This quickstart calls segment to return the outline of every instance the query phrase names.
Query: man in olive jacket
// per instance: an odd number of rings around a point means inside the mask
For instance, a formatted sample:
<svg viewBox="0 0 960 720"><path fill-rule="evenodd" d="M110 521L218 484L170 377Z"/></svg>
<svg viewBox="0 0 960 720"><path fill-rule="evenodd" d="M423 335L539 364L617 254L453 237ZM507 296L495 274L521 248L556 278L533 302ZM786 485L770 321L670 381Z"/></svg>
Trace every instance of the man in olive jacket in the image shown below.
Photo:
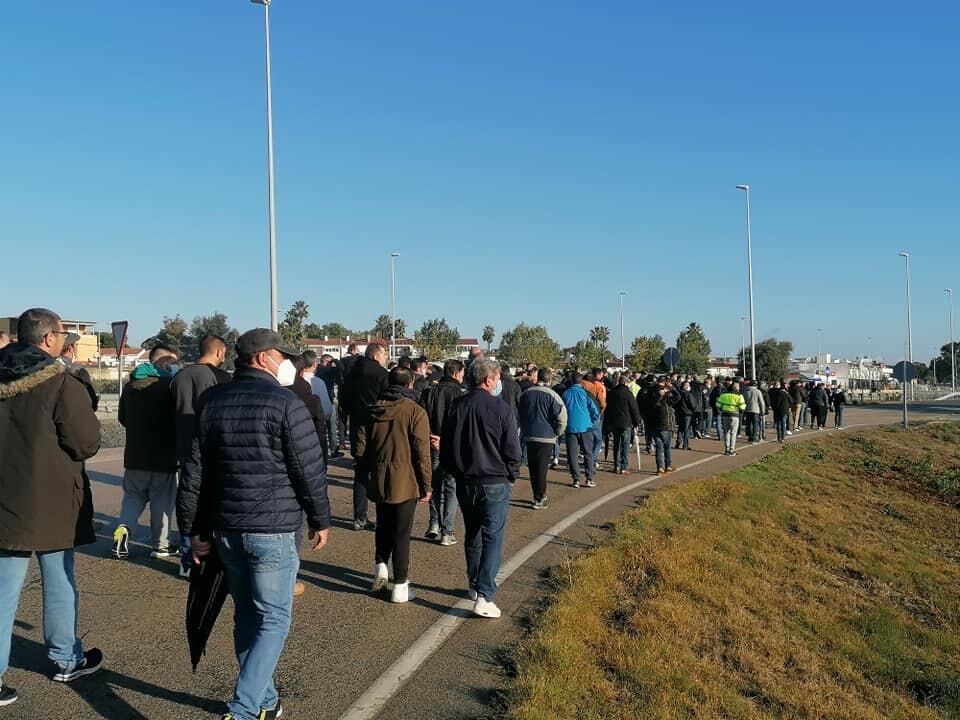
<svg viewBox="0 0 960 720"><path fill-rule="evenodd" d="M358 428L357 456L369 469L367 484L368 497L376 504L378 521L375 532L375 569L372 590L378 591L387 585L389 577L387 564L392 559L395 582L390 600L401 603L414 597L408 581L410 541L416 506L430 502L432 467L430 447L430 427L426 412L416 403L417 395L414 389L414 373L398 366L390 372L388 386L370 409L368 423Z"/></svg>
<svg viewBox="0 0 960 720"><path fill-rule="evenodd" d="M53 680L67 682L101 669L102 654L97 648L84 652L77 634L78 595L73 575L75 542L78 535L93 536L93 528L79 534L77 525L86 500L81 464L99 449L99 425L86 388L57 361L66 335L60 317L47 309L30 309L18 319L18 342L0 350L0 543L0 706L12 704L18 698L14 689L2 685L2 677L8 667L15 614L32 553L37 553L43 586L43 628L49 659L54 663ZM92 519L92 511L82 513Z"/></svg>

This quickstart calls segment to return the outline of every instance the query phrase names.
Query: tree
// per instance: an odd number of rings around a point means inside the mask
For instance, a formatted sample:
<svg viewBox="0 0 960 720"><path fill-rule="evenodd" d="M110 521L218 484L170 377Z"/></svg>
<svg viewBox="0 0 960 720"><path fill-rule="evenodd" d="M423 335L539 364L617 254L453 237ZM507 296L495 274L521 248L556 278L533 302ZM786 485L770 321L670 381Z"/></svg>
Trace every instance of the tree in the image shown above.
<svg viewBox="0 0 960 720"><path fill-rule="evenodd" d="M439 359L445 357L454 352L459 340L459 332L457 328L451 328L443 317L424 322L420 329L414 333L414 342L429 359Z"/></svg>
<svg viewBox="0 0 960 720"><path fill-rule="evenodd" d="M593 340L590 341L580 340L572 350L571 364L580 369L588 370L599 367L603 367L607 358L610 354L608 349L599 345Z"/></svg>
<svg viewBox="0 0 960 720"><path fill-rule="evenodd" d="M225 369L232 369L236 355L235 342L239 334L237 330L229 325L226 314L219 312L215 312L210 316L196 316L191 323L189 333L184 339L182 357L188 361L195 361L199 356L199 344L204 335L216 335L225 341L227 348L225 364Z"/></svg>
<svg viewBox="0 0 960 720"><path fill-rule="evenodd" d="M539 367L555 367L559 362L561 355L560 347L549 335L545 327L540 325L531 326L521 323L512 330L503 333L500 344L500 358L515 366L529 363L533 363Z"/></svg>
<svg viewBox="0 0 960 720"><path fill-rule="evenodd" d="M634 371L651 371L660 367L662 357L666 349L666 343L659 334L652 336L641 336L635 337L631 344L630 353L627 358L628 366Z"/></svg>
<svg viewBox="0 0 960 720"><path fill-rule="evenodd" d="M495 338L495 328L491 325L487 325L483 328L482 337L483 341L487 344L487 352L489 352L492 343Z"/></svg>
<svg viewBox="0 0 960 720"><path fill-rule="evenodd" d="M153 336L144 341L141 346L146 349L150 349L158 345L164 345L180 353L185 346L190 344L187 335L187 323L178 314L173 317L164 316L161 329ZM113 347L115 343L111 333L109 346L101 344L102 347Z"/></svg>
<svg viewBox="0 0 960 720"><path fill-rule="evenodd" d="M313 323L306 324L304 328L308 338L318 338L343 339L365 334L352 331L342 324L337 322L333 322L322 325L317 325Z"/></svg>
<svg viewBox="0 0 960 720"><path fill-rule="evenodd" d="M954 365L951 364L951 344L948 342L941 347L940 355L936 360L936 373L937 381L943 383L950 384ZM960 343L954 343L955 357L955 366L960 372Z"/></svg>
<svg viewBox="0 0 960 720"><path fill-rule="evenodd" d="M606 348L606 346L610 338L610 331L609 327L603 326L596 326L590 330L590 341L598 347Z"/></svg>
<svg viewBox="0 0 960 720"><path fill-rule="evenodd" d="M924 363L914 361L915 373L915 380L918 382L925 383L931 376L931 367Z"/></svg>
<svg viewBox="0 0 960 720"><path fill-rule="evenodd" d="M98 332L99 340L99 344L100 348L115 348L115 342L114 337L112 332Z"/></svg>
<svg viewBox="0 0 960 720"><path fill-rule="evenodd" d="M304 327L304 323L309 315L309 307L303 300L297 300L287 311L284 319L279 326L279 332L281 336L287 344L296 349L300 349L303 345L307 335Z"/></svg>
<svg viewBox="0 0 960 720"><path fill-rule="evenodd" d="M698 324L693 322L680 332L677 338L676 347L679 353L679 360L675 370L681 373L698 375L704 373L709 366L711 351L711 345Z"/></svg>
<svg viewBox="0 0 960 720"><path fill-rule="evenodd" d="M373 337L385 340L390 340L393 336L393 324L389 315L383 314L378 317L375 324L370 333ZM405 338L406 330L405 322L400 318L396 318L395 325L396 338Z"/></svg>
<svg viewBox="0 0 960 720"><path fill-rule="evenodd" d="M760 381L773 382L784 378L787 373L790 357L793 351L793 344L789 341L778 341L772 338L768 338L756 344L757 374L756 379ZM739 367L743 367L743 349L738 354Z"/></svg>

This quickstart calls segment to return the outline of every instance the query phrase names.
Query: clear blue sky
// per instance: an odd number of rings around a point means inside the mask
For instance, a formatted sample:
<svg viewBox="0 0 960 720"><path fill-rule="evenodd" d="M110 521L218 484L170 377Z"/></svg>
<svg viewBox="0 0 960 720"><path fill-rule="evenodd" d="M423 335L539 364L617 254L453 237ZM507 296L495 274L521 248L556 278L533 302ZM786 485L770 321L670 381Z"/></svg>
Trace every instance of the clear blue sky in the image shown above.
<svg viewBox="0 0 960 720"><path fill-rule="evenodd" d="M367 327L389 307L389 252L399 250L398 313L412 327L440 315L470 336L490 322L500 332L521 321L544 324L562 344L572 344L596 324L607 324L619 349L618 290L628 290L626 335L662 333L670 342L688 321L701 322L717 353L735 353L747 307L743 196L733 185L752 184L757 335L793 339L798 353L815 353L818 328L823 328L824 350L844 356L866 352L897 361L904 353L903 249L913 253L915 357L927 360L948 337L946 286L960 287L960 98L957 3L823 2L656 3L568 0L463 2L274 0L272 11L280 307L302 298L311 305L311 320ZM153 333L164 314L192 316L222 310L240 330L268 323L263 36L262 9L244 0L48 2L5 3L0 33L3 109L0 115L0 233L4 270L0 315L43 304L69 316L103 322L128 317L134 341Z"/></svg>

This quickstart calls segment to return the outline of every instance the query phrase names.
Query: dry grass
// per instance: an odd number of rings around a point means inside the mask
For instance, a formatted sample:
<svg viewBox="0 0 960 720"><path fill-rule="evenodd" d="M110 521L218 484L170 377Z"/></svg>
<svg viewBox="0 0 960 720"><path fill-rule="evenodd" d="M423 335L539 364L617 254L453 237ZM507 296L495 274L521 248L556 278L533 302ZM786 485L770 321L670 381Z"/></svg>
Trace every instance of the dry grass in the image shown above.
<svg viewBox="0 0 960 720"><path fill-rule="evenodd" d="M558 571L566 580L519 651L509 713L514 720L609 719L828 718L832 720L960 718L960 451L960 425L931 425L908 432L883 428L856 434L839 434L792 446L740 471L663 491L619 522L609 543Z"/></svg>

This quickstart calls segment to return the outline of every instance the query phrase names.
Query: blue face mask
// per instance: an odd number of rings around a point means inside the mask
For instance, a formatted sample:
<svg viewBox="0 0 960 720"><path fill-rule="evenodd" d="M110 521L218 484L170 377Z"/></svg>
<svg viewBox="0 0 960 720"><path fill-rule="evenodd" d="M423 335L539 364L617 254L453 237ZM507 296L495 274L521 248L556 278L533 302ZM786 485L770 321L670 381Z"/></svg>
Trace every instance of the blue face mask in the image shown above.
<svg viewBox="0 0 960 720"><path fill-rule="evenodd" d="M498 397L501 395L503 387L502 380L498 380L497 384L492 394L494 397Z"/></svg>

